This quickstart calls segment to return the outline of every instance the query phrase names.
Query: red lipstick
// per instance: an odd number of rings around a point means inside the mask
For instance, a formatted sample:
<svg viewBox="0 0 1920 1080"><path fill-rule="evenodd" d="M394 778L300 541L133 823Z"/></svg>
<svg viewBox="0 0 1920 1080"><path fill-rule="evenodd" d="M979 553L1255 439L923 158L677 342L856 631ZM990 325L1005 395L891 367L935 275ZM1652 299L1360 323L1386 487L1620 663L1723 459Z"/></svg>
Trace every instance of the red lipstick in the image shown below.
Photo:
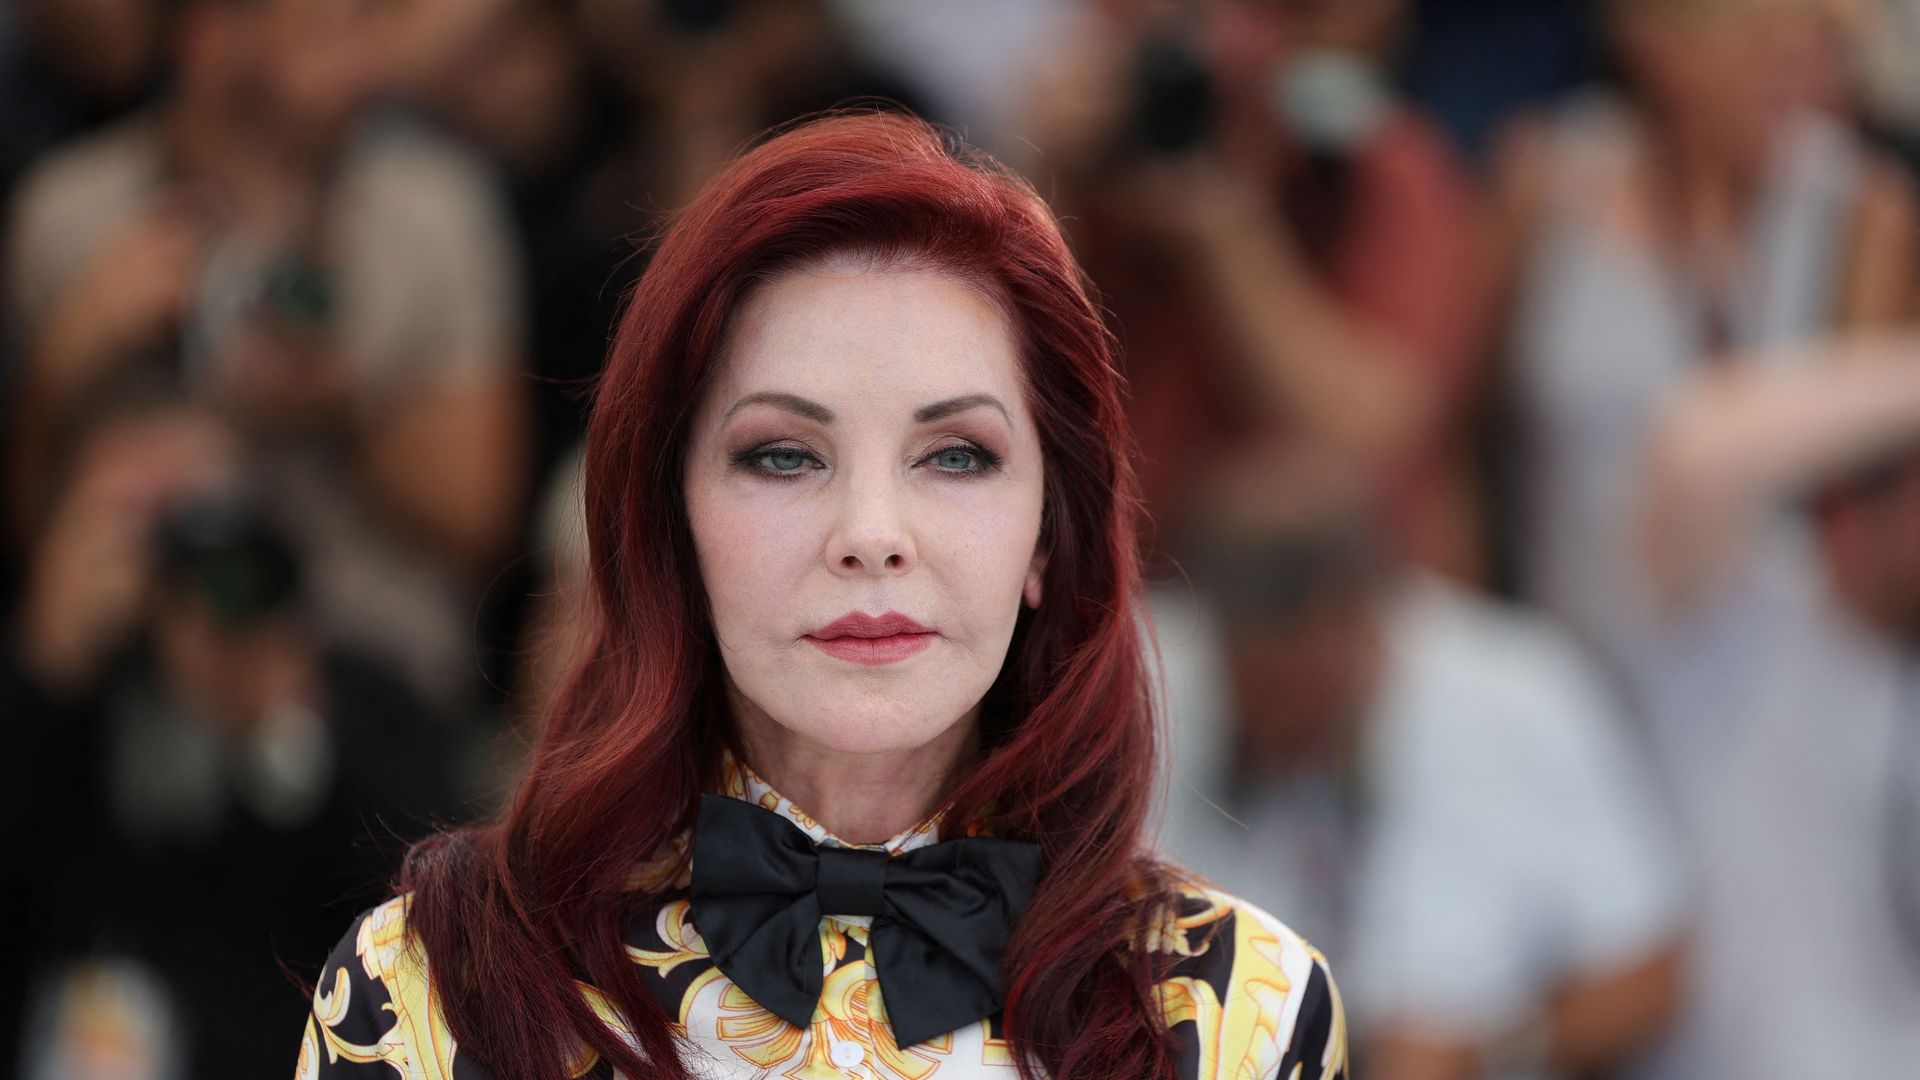
<svg viewBox="0 0 1920 1080"><path fill-rule="evenodd" d="M806 636L808 641L828 654L853 662L876 665L898 662L919 653L931 645L937 634L902 614L891 611L877 617L853 611Z"/></svg>

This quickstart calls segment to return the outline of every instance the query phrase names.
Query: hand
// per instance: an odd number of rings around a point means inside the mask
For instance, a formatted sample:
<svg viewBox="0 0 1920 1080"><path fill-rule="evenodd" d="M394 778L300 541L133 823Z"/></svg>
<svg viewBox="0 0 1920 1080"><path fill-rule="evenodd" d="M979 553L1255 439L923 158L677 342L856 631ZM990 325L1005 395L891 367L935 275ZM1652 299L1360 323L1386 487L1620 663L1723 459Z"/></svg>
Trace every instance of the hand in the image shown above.
<svg viewBox="0 0 1920 1080"><path fill-rule="evenodd" d="M255 326L243 330L216 356L212 375L214 392L241 425L270 435L323 428L340 421L350 402L353 386L346 362L332 342Z"/></svg>
<svg viewBox="0 0 1920 1080"><path fill-rule="evenodd" d="M27 667L41 683L60 692L78 691L117 642L139 621L153 580L153 559L147 543L158 508L145 478L128 462L125 466L104 468L87 475L58 503L31 556L20 618L22 647Z"/></svg>
<svg viewBox="0 0 1920 1080"><path fill-rule="evenodd" d="M1280 243L1284 250L1292 251L1291 234L1260 187L1218 158L1202 154L1180 158L1152 159L1136 165L1122 187L1137 220L1150 230L1201 255L1233 249L1256 239Z"/></svg>
<svg viewBox="0 0 1920 1080"><path fill-rule="evenodd" d="M187 420L150 428L107 429L85 448L72 469L73 484L60 496L31 549L18 626L26 666L43 685L61 693L77 693L118 643L146 617L156 569L151 540L161 513L183 496L220 477L236 453L226 429L205 420Z"/></svg>
<svg viewBox="0 0 1920 1080"><path fill-rule="evenodd" d="M90 374L137 345L155 340L177 323L195 288L207 239L203 226L179 203L169 200L156 205L112 234L58 301L50 332L65 335L67 348L61 350L63 363L84 365Z"/></svg>

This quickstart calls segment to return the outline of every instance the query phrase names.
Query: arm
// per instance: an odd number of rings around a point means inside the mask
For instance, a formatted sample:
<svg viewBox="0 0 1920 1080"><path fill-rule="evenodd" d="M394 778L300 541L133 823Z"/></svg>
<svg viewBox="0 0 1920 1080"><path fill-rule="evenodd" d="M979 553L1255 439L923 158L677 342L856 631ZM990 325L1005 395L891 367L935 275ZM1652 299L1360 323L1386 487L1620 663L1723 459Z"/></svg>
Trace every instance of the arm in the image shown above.
<svg viewBox="0 0 1920 1080"><path fill-rule="evenodd" d="M1621 968L1576 976L1555 989L1543 1014L1535 1022L1486 1044L1454 1034L1442 1033L1406 1023L1392 1024L1368 1042L1366 1059L1371 1080L1473 1080L1508 1066L1526 1070L1544 1067L1556 1075L1594 1075L1619 1066L1652 1041L1677 1007L1680 993L1680 951L1670 945L1640 961Z"/></svg>
<svg viewBox="0 0 1920 1080"><path fill-rule="evenodd" d="M361 318L343 329L359 375L354 411L354 474L368 500L398 526L411 532L471 574L488 574L514 534L527 482L525 467L529 424L521 379L521 289L519 257L497 196L479 169L460 153L430 144L375 161L365 182L365 204L345 222L343 242L381 273L346 283Z"/></svg>
<svg viewBox="0 0 1920 1080"><path fill-rule="evenodd" d="M1573 977L1553 992L1547 1009L1549 1059L1555 1071L1572 1074L1593 1073L1618 1066L1660 1034L1681 1003L1683 950L1671 943L1626 966Z"/></svg>
<svg viewBox="0 0 1920 1080"><path fill-rule="evenodd" d="M1920 240L1920 210L1912 181L1899 165L1874 157L1869 160L1862 186L1861 202L1851 230L1848 265L1840 286L1835 323L1848 329L1900 323L1914 316L1920 298L1916 240Z"/></svg>
<svg viewBox="0 0 1920 1080"><path fill-rule="evenodd" d="M1269 412L1300 426L1335 458L1370 469L1397 461L1411 432L1424 431L1436 401L1428 387L1408 374L1415 366L1407 346L1374 324L1352 317L1314 277L1284 225L1245 180L1216 165L1185 165L1175 188L1158 199L1180 207L1193 269L1205 294L1214 299L1243 388Z"/></svg>
<svg viewBox="0 0 1920 1080"><path fill-rule="evenodd" d="M6 424L8 510L15 537L26 538L47 505L46 479L53 467L50 444L59 421L98 377L165 338L185 307L197 275L204 244L203 231L179 208L163 201L108 237L79 273L49 298L44 311L28 312L17 297L11 307L24 337L17 395ZM39 250L52 242L44 238L30 242L15 236L7 272L17 279L41 276L48 272L33 263ZM22 235L44 232L31 205L18 212L16 228Z"/></svg>
<svg viewBox="0 0 1920 1080"><path fill-rule="evenodd" d="M525 486L524 469L528 424L518 386L502 365L490 365L485 373L443 376L413 387L379 413L362 432L356 463L362 485L389 516L472 573L486 573L512 540Z"/></svg>
<svg viewBox="0 0 1920 1080"><path fill-rule="evenodd" d="M1676 392L1650 431L1640 516L1643 565L1656 596L1670 606L1682 606L1698 597L1736 553L1754 518L1773 504L1920 439L1920 349L1920 340L1908 332L1862 333L1780 349L1786 355L1762 357L1702 373Z"/></svg>

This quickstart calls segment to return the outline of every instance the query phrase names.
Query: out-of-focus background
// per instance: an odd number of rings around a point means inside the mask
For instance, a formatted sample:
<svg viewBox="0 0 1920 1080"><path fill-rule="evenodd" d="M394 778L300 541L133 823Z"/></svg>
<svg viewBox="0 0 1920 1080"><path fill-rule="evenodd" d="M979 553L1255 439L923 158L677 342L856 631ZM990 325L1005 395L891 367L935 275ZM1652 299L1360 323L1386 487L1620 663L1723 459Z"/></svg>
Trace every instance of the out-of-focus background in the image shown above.
<svg viewBox="0 0 1920 1080"><path fill-rule="evenodd" d="M619 298L646 264L641 241L755 132L805 112L873 95L950 124L1025 173L1057 209L1124 345L1155 528L1146 540L1175 759L1161 840L1169 853L1287 920L1329 954L1347 1000L1358 1072L1371 1080L1484 1077L1887 1078L1920 1072L1920 203L1920 1L1876 0L16 0L0 7L0 435L0 1070L36 1080L278 1076L293 1066L307 978L413 836L493 808L580 633L577 441Z"/></svg>

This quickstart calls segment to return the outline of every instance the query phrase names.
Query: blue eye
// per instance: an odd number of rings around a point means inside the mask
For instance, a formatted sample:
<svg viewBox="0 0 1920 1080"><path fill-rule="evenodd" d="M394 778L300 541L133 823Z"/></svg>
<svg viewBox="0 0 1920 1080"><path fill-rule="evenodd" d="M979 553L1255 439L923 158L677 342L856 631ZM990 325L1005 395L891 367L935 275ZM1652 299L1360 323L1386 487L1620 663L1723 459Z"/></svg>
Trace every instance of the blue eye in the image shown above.
<svg viewBox="0 0 1920 1080"><path fill-rule="evenodd" d="M735 466L764 477L779 479L795 479L808 470L810 464L818 465L818 459L811 452L799 447L783 446L773 446L747 450L733 455L732 462Z"/></svg>
<svg viewBox="0 0 1920 1080"><path fill-rule="evenodd" d="M767 451L760 455L760 459L767 463L775 472L794 472L804 467L809 456L803 452L789 449L776 449Z"/></svg>
<svg viewBox="0 0 1920 1080"><path fill-rule="evenodd" d="M956 447L941 451L935 455L934 459L941 467L956 470L963 470L969 468L974 460L974 455L966 449Z"/></svg>
<svg viewBox="0 0 1920 1080"><path fill-rule="evenodd" d="M989 472L998 467L999 459L988 451L974 445L958 444L935 451L926 458L942 471L960 474L981 474Z"/></svg>
<svg viewBox="0 0 1920 1080"><path fill-rule="evenodd" d="M816 455L804 448L787 446L771 446L742 451L732 456L733 465L763 477L782 480L798 479L804 473L825 467ZM1001 460L991 452L972 444L955 444L933 451L921 459L921 464L931 464L937 472L959 477L977 476L996 471Z"/></svg>

